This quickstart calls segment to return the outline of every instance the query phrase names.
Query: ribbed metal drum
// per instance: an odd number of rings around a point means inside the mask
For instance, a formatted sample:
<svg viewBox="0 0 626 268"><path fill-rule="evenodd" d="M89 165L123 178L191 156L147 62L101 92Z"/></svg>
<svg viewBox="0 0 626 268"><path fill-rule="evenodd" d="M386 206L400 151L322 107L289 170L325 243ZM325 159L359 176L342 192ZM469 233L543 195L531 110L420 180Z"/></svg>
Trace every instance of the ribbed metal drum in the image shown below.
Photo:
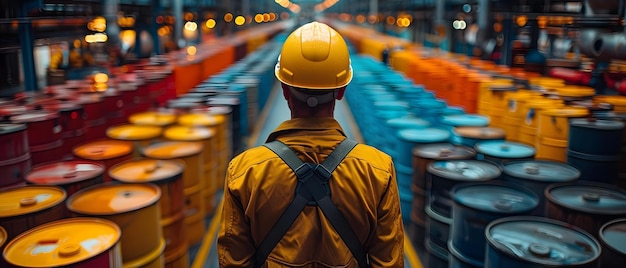
<svg viewBox="0 0 626 268"><path fill-rule="evenodd" d="M457 185L453 190L454 203L450 239L448 247L452 257L450 261L452 267L483 267L486 244L485 231L486 227L491 221L508 216L528 215L538 206L538 197L531 191L520 186L501 183L490 182L488 183L476 183ZM463 266L452 266L461 264Z"/></svg>
<svg viewBox="0 0 626 268"><path fill-rule="evenodd" d="M141 150L147 146L153 143L158 142L161 137L162 133L162 127L157 126L143 125L125 124L114 126L107 128L106 135L111 139L122 141L130 141L134 143L134 157L141 156Z"/></svg>
<svg viewBox="0 0 626 268"><path fill-rule="evenodd" d="M73 153L76 158L93 161L98 161L104 163L105 168L107 169L121 162L128 160L132 158L133 148L134 148L133 143L127 141L111 140L101 140L84 143L78 146L73 149ZM104 182L112 181L109 175L105 170L104 175Z"/></svg>
<svg viewBox="0 0 626 268"><path fill-rule="evenodd" d="M82 142L86 131L85 120L86 115L82 106L78 104L69 102L58 102L60 103L43 104L42 106L45 110L59 114L59 119L61 127L61 136L63 140L63 158L71 159L72 155L72 148Z"/></svg>
<svg viewBox="0 0 626 268"><path fill-rule="evenodd" d="M456 114L454 115L444 115L440 117L440 121L439 123L443 128L447 129L452 132L452 130L458 127L487 127L490 121L488 116L481 115L477 114Z"/></svg>
<svg viewBox="0 0 626 268"><path fill-rule="evenodd" d="M394 161L408 167L412 166L413 150L415 146L436 143L447 142L450 136L449 132L445 130L437 128L427 128L423 129L404 129L397 132L400 141L398 148L397 158L394 158Z"/></svg>
<svg viewBox="0 0 626 268"><path fill-rule="evenodd" d="M27 124L28 126L27 133L32 166L34 165L57 160L62 154L62 150L63 140L61 134L62 129L59 118L59 114L46 111L34 111L28 113L12 116L10 119L12 123L19 124Z"/></svg>
<svg viewBox="0 0 626 268"><path fill-rule="evenodd" d="M476 159L490 161L500 166L511 161L531 160L534 158L536 151L534 147L520 143L504 141L484 141L475 144L475 148L478 154Z"/></svg>
<svg viewBox="0 0 626 268"><path fill-rule="evenodd" d="M626 262L626 218L621 218L607 223L600 228L598 239L602 247L602 252L600 258L600 265L597 267L610 268L621 268Z"/></svg>
<svg viewBox="0 0 626 268"><path fill-rule="evenodd" d="M60 220L37 226L23 233L8 243L3 252L4 258L14 267L47 267L104 268L118 268L123 266L120 245L121 230L117 224L107 220L95 218L82 217Z"/></svg>
<svg viewBox="0 0 626 268"><path fill-rule="evenodd" d="M504 164L502 180L526 187L533 191L539 198L539 204L532 214L536 216L545 216L545 202L544 191L550 184L557 183L568 183L575 182L580 176L580 172L575 168L567 164L553 161L543 160L531 160L527 161L517 161Z"/></svg>
<svg viewBox="0 0 626 268"><path fill-rule="evenodd" d="M0 180L0 188L16 185L24 182L24 177L25 175L31 167L30 153L28 143L27 126L24 124L0 124L0 174L4 174Z"/></svg>
<svg viewBox="0 0 626 268"><path fill-rule="evenodd" d="M485 235L488 243L485 260L485 268L499 268L503 267L512 268L568 267L579 267L584 268L607 267L611 266L598 266L600 252L604 251L596 239L587 232L563 222L548 219L541 217L528 217L521 216L504 218L490 222L485 231ZM624 262L614 267L622 267Z"/></svg>
<svg viewBox="0 0 626 268"><path fill-rule="evenodd" d="M458 144L467 146L472 147L479 142L493 140L500 141L504 141L506 134L504 130L499 128L489 127L455 127L452 131L451 143Z"/></svg>
<svg viewBox="0 0 626 268"><path fill-rule="evenodd" d="M612 220L623 217L626 213L626 192L612 185L608 184L588 182L580 182L577 184L554 184L547 187L545 191L546 203L546 217L562 221L581 228L591 234L597 236L600 229L604 224Z"/></svg>
<svg viewBox="0 0 626 268"><path fill-rule="evenodd" d="M428 254L424 254L424 267L433 268L449 268L448 264L449 254L447 250L438 246L430 241L425 241L425 247Z"/></svg>
<svg viewBox="0 0 626 268"><path fill-rule="evenodd" d="M44 185L54 185L62 187L66 192L69 197L80 190L103 182L104 180L103 176L105 171L105 166L98 162L82 160L68 160L66 161L45 163L34 167L26 176L26 181L31 184Z"/></svg>

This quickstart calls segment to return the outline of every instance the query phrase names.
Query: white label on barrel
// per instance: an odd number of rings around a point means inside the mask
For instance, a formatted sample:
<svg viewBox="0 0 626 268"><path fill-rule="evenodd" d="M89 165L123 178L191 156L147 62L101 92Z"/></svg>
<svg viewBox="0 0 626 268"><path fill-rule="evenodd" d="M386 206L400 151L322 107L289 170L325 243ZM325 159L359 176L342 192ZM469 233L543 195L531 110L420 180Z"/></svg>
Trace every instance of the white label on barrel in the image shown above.
<svg viewBox="0 0 626 268"><path fill-rule="evenodd" d="M56 134L60 133L62 129L61 125L56 125L53 129L53 133Z"/></svg>

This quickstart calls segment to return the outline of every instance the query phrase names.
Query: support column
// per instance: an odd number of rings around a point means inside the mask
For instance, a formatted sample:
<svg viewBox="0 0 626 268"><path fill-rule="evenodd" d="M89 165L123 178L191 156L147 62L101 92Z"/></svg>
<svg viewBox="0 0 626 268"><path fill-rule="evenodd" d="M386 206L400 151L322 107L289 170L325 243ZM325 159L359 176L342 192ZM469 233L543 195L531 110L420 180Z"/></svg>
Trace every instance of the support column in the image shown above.
<svg viewBox="0 0 626 268"><path fill-rule="evenodd" d="M108 39L108 44L119 45L120 41L119 37L120 29L118 23L119 0L104 0L103 5L103 15L106 20L106 32Z"/></svg>
<svg viewBox="0 0 626 268"><path fill-rule="evenodd" d="M22 61L24 80L24 87L25 91L37 91L37 82L35 70L35 65L33 53L34 34L33 33L31 20L24 19L28 16L28 12L32 6L37 5L37 1L27 1L21 3L18 16L24 20L18 24L18 28Z"/></svg>
<svg viewBox="0 0 626 268"><path fill-rule="evenodd" d="M151 16L150 16L152 20L149 24L149 31L153 41L154 47L153 51L155 55L157 55L161 54L161 44L160 39L158 33L159 26L156 22L156 18L162 13L163 9L162 0L152 0L152 7Z"/></svg>
<svg viewBox="0 0 626 268"><path fill-rule="evenodd" d="M175 40L177 46L179 47L184 46L185 42L182 35L182 31L184 26L183 19L184 16L183 11L183 0L172 0L172 5L173 15L175 19L174 34L174 42Z"/></svg>

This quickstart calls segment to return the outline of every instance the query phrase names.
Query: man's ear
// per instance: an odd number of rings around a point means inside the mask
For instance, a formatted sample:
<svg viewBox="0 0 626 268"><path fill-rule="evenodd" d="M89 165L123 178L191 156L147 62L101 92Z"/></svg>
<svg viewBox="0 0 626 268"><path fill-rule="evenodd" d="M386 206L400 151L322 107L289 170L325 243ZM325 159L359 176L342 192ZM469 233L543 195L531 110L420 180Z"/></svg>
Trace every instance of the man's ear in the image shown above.
<svg viewBox="0 0 626 268"><path fill-rule="evenodd" d="M347 87L343 87L343 88L338 89L335 95L337 95L334 97L338 100L341 100L344 96L346 88Z"/></svg>

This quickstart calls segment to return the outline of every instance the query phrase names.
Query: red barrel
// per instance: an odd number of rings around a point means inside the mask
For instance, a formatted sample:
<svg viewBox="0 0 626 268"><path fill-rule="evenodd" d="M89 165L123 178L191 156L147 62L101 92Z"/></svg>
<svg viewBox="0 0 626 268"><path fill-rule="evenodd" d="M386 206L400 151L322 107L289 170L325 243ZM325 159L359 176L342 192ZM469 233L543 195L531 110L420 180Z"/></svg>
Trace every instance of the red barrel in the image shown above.
<svg viewBox="0 0 626 268"><path fill-rule="evenodd" d="M77 160L70 160L68 161L64 161L44 164L36 166L27 174L25 180L29 183L40 185L55 185L64 188L68 196L70 196L80 190L103 182L103 177L105 169L104 165L93 161Z"/></svg>
<svg viewBox="0 0 626 268"><path fill-rule="evenodd" d="M28 124L28 140L31 157L31 161L32 165L58 160L62 156L63 144L61 133L62 127L60 123L59 116L55 113L44 111L35 111L24 114L13 116L10 118L13 123L23 123Z"/></svg>
<svg viewBox="0 0 626 268"><path fill-rule="evenodd" d="M24 175L30 168L31 164L28 143L27 128L25 124L0 124L0 174L4 174L0 178L0 188L16 184L23 182Z"/></svg>
<svg viewBox="0 0 626 268"><path fill-rule="evenodd" d="M59 115L60 124L62 129L61 132L61 136L63 140L63 159L72 159L72 148L80 143L84 139L85 129L85 115L83 107L81 105L69 102L58 102L60 103L48 104L44 104L43 108L48 111L55 112Z"/></svg>
<svg viewBox="0 0 626 268"><path fill-rule="evenodd" d="M73 101L82 105L84 109L86 116L86 121L85 122L87 129L85 138L88 140L93 140L107 137L106 136L105 133L107 126L107 120L106 115L107 111L112 110L107 108L103 99L100 95L93 93L95 94L82 94L75 98Z"/></svg>
<svg viewBox="0 0 626 268"><path fill-rule="evenodd" d="M127 122L126 118L124 114L124 106L123 93L115 89L110 88L101 94L104 98L104 106L106 107L107 115L106 113L107 122L107 126L109 126L126 123Z"/></svg>

